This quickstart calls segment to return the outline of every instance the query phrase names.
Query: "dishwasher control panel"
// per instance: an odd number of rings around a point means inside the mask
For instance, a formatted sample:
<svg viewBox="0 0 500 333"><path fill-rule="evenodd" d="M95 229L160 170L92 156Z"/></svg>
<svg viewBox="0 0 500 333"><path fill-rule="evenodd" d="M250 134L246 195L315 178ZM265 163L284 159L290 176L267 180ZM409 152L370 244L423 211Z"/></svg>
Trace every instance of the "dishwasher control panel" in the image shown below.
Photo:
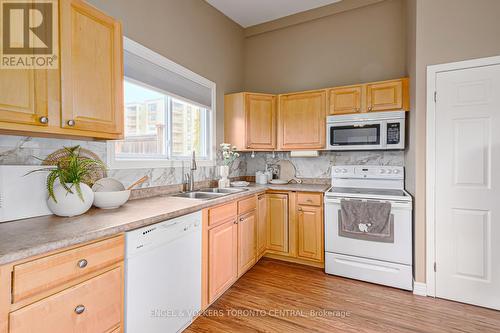
<svg viewBox="0 0 500 333"><path fill-rule="evenodd" d="M128 257L136 253L148 250L172 241L183 236L187 233L196 231L201 228L202 222L201 211L200 211L151 225L130 231L126 233L126 256Z"/></svg>

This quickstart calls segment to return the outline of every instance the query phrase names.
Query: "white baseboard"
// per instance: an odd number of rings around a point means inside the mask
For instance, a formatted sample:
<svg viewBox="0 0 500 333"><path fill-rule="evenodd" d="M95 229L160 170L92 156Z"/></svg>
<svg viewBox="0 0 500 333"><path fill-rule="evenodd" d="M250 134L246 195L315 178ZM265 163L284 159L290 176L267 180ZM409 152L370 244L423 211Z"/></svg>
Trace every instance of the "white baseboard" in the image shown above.
<svg viewBox="0 0 500 333"><path fill-rule="evenodd" d="M426 283L423 283L414 281L413 284L413 293L414 295L423 296L427 296L427 290Z"/></svg>

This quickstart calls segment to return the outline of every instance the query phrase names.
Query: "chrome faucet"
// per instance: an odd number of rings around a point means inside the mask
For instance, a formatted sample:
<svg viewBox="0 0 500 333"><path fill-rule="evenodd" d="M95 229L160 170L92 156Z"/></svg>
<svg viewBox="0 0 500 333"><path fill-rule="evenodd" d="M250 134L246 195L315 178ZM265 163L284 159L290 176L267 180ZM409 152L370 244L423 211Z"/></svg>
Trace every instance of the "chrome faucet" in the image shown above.
<svg viewBox="0 0 500 333"><path fill-rule="evenodd" d="M195 159L195 152L193 149L192 156L190 170L191 171L187 174L186 175L188 191L190 191L190 192L194 191L194 171L197 170L197 167Z"/></svg>

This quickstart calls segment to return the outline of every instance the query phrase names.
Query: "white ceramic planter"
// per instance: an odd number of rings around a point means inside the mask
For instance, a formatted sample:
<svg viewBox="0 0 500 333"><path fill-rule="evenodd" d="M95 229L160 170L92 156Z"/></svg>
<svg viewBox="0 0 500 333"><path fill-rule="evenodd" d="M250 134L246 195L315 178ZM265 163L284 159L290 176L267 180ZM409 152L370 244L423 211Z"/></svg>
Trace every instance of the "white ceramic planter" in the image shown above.
<svg viewBox="0 0 500 333"><path fill-rule="evenodd" d="M60 183L56 182L54 185L54 192L57 202L55 202L50 196L46 202L50 210L56 215L66 217L81 215L82 214L89 210L92 205L94 197L94 194L92 190L88 185L81 183L80 186L83 198L83 200L79 197L73 184L67 183L66 185L71 188L73 193L69 193Z"/></svg>

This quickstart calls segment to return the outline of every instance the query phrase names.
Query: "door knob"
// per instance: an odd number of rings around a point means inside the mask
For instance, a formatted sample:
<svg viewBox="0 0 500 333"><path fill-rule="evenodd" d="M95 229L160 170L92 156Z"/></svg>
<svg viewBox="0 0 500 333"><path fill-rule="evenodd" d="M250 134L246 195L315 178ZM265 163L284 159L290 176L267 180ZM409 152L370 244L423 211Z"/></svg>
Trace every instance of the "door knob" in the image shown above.
<svg viewBox="0 0 500 333"><path fill-rule="evenodd" d="M77 314L82 314L85 310L85 306L83 305L79 305L75 307L74 312Z"/></svg>
<svg viewBox="0 0 500 333"><path fill-rule="evenodd" d="M76 124L75 120L72 119L67 121L67 125L72 127L73 126Z"/></svg>
<svg viewBox="0 0 500 333"><path fill-rule="evenodd" d="M86 259L83 259L79 260L77 264L79 268L85 268L87 266L88 262Z"/></svg>
<svg viewBox="0 0 500 333"><path fill-rule="evenodd" d="M45 124L49 123L48 122L48 117L44 116L43 116L39 118L40 123Z"/></svg>

